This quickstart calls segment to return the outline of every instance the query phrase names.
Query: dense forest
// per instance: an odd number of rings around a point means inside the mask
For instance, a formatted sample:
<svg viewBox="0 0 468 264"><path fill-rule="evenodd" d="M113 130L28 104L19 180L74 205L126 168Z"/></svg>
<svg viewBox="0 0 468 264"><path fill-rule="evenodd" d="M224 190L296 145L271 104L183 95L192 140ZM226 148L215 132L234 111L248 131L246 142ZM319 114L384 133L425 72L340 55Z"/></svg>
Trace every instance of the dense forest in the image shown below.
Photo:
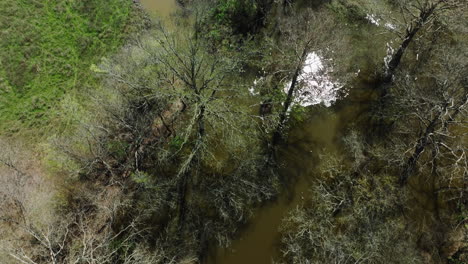
<svg viewBox="0 0 468 264"><path fill-rule="evenodd" d="M431 263L468 264L468 2L464 0L12 0L0 0L0 264L52 264L253 263L344 264L359 263Z"/></svg>

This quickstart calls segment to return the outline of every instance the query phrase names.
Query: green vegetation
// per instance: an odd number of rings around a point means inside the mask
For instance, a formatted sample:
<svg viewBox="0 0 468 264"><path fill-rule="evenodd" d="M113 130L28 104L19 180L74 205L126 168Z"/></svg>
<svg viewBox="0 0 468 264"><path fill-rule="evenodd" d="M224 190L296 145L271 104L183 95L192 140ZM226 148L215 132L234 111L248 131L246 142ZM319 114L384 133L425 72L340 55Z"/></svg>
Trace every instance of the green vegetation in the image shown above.
<svg viewBox="0 0 468 264"><path fill-rule="evenodd" d="M244 34L255 33L259 27L263 26L264 21L266 18L265 16L271 6L271 1L265 0L246 1L244 0L236 1L238 0L219 0L212 10L211 20L214 24L215 28L220 28L224 27L230 30L234 34Z"/></svg>
<svg viewBox="0 0 468 264"><path fill-rule="evenodd" d="M64 0L43 2L3 0L0 4L0 133L0 263L13 264L71 263L82 264L223 263L224 256L210 256L217 248L229 249L249 224L265 206L276 214L259 224L276 234L270 252L252 252L265 255L265 261L283 263L466 263L468 258L467 199L468 156L467 152L468 82L466 34L467 2L460 0L416 0L378 1L230 0L178 1L183 12L177 12L168 23L149 21L136 2L127 0L93 1ZM238 262L250 263L249 254Z"/></svg>
<svg viewBox="0 0 468 264"><path fill-rule="evenodd" d="M417 251L413 235L409 227L405 225L400 212L406 205L406 196L397 186L396 179L386 172L377 172L383 168L372 168L368 158L355 160L352 166L334 157L324 156L327 162L321 170L324 174L321 179L314 182L309 199L302 207L295 210L286 218L282 229L283 255L284 263L350 263L422 263ZM356 144L363 144L356 137L356 133L351 133L346 140L356 148ZM386 160L378 160L380 152L370 155L379 164L383 164ZM353 156L363 153L349 153Z"/></svg>
<svg viewBox="0 0 468 264"><path fill-rule="evenodd" d="M61 116L60 109L61 101L66 94L85 90L98 84L89 67L102 57L116 50L122 43L134 26L130 24L132 17L136 15L130 1L114 0L102 2L98 1L65 1L1 1L0 6L2 13L0 20L0 64L2 69L0 77L0 127L3 132L14 133L50 133L51 129L57 131L63 128L63 121L67 117Z"/></svg>

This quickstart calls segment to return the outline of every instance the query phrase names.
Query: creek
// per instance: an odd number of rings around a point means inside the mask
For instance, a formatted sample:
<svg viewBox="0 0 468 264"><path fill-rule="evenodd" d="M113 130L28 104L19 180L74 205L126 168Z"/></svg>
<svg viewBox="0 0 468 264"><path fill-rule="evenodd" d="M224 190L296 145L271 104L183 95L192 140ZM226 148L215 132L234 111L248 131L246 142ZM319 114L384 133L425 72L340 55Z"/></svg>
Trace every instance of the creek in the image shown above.
<svg viewBox="0 0 468 264"><path fill-rule="evenodd" d="M360 98L350 99L354 96L361 97L368 97L367 93L359 92L355 89L345 100L341 100L331 107L326 108L322 104L309 107L304 121L293 127L289 133L288 142L281 148L281 169L280 174L291 181L286 191L275 200L256 210L247 226L243 228L239 238L233 241L230 249L218 248L211 253L207 263L218 264L238 264L242 263L269 264L278 256L279 227L283 218L293 209L300 205L302 200L306 198L309 182L316 176L321 154L338 154L340 150L340 142L341 134L345 129L346 124L351 124L361 111L364 105ZM143 7L159 19L166 20L177 7L174 0L140 0Z"/></svg>
<svg viewBox="0 0 468 264"><path fill-rule="evenodd" d="M175 1L176 0L140 0L140 2L144 9L147 10L149 14L155 17L158 17L164 20L168 18L171 14L173 12L177 9L177 5Z"/></svg>
<svg viewBox="0 0 468 264"><path fill-rule="evenodd" d="M286 189L278 198L255 210L253 216L247 225L243 227L238 238L234 240L229 248L217 248L211 252L207 262L211 264L270 264L280 253L278 247L280 240L279 228L282 220L290 211L301 205L302 201L307 198L310 183L317 177L322 155L327 154L341 155L342 149L342 138L348 129L365 116L369 109L371 100L373 96L374 84L367 81L366 75L371 75L372 69L361 69L361 73L353 82L352 88L346 87L349 96L340 99L329 107L323 105L315 105L307 107L304 120L291 127L288 136L288 140L282 147L280 151L281 163L280 175L284 178L289 179L289 183ZM171 13L178 9L175 0L141 0L142 6L151 14L159 19L167 21ZM432 202L424 201L425 205Z"/></svg>

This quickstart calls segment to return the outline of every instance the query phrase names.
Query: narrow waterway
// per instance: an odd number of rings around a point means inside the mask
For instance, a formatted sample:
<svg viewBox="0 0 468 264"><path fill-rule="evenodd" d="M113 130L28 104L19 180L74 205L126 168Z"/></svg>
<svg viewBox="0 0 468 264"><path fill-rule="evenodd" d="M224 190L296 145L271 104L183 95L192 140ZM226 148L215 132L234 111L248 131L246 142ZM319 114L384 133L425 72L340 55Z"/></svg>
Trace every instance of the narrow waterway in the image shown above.
<svg viewBox="0 0 468 264"><path fill-rule="evenodd" d="M242 232L241 236L238 240L234 241L231 247L227 249L220 249L216 252L216 256L212 259L212 263L234 264L241 263L250 263L267 264L272 263L272 259L276 257L278 253L277 245L279 241L279 236L278 229L284 216L292 209L299 205L307 193L308 181L314 177L314 167L319 162L318 155L321 152L336 152L336 147L334 143L339 120L339 117L334 114L330 111L320 111L308 119L304 126L297 127L290 132L290 139L288 143L281 152L283 166L281 174L291 180L290 188L280 196L278 200L267 205L257 210L248 227Z"/></svg>
<svg viewBox="0 0 468 264"><path fill-rule="evenodd" d="M175 0L140 0L141 5L147 10L149 14L162 19L166 19L176 10L177 6Z"/></svg>
<svg viewBox="0 0 468 264"><path fill-rule="evenodd" d="M208 264L246 264L250 263L261 264L269 264L279 255L278 244L280 236L279 229L282 219L293 209L300 205L302 200L306 198L309 181L313 180L317 175L316 169L320 162L320 154L340 154L341 132L345 130L343 126L354 122L365 104L358 98L368 98L369 89L354 89L346 99L339 101L331 107L326 107L322 105L316 105L308 108L307 115L304 121L292 129L289 133L288 141L281 151L281 173L283 177L290 180L290 184L283 194L276 200L256 210L253 217L249 223L242 231L239 238L233 241L230 249L218 248L211 253L208 259ZM159 20L167 20L178 7L174 0L141 0L141 5ZM350 99L357 96L356 100Z"/></svg>
<svg viewBox="0 0 468 264"><path fill-rule="evenodd" d="M310 182L317 178L322 154L329 154L340 155L342 133L348 125L353 124L360 116L367 105L367 99L372 93L371 89L365 87L359 88L343 101L338 102L333 106L328 108L322 105L313 106L308 109L307 116L303 122L292 129L289 133L289 139L281 151L281 175L291 182L288 189L280 196L278 200L256 210L255 214L251 222L242 233L239 239L235 240L229 249L219 249L209 263L214 264L237 264L242 263L271 264L280 253L278 247L280 240L279 228L282 220L290 211L300 205L303 200L307 198ZM351 98L357 96L356 101Z"/></svg>
<svg viewBox="0 0 468 264"><path fill-rule="evenodd" d="M285 179L289 179L290 184L277 200L255 210L253 217L247 226L243 228L239 238L233 241L231 247L226 249L222 248L214 249L211 253L207 262L211 264L271 264L280 253L278 247L280 237L279 230L282 219L292 210L301 204L303 200L307 198L309 183L317 177L322 154L329 154L340 155L341 151L343 134L369 112L370 102L373 96L374 85L366 78L366 69L362 69L361 74L354 80L352 88L347 87L349 94L346 98L339 99L336 103L329 107L322 105L316 105L308 107L303 121L291 128L287 142L280 151L281 163L280 173ZM174 0L140 0L143 7L151 14L160 20L167 21L170 16L178 7ZM420 217L425 218L429 210L424 209L417 213ZM427 194L431 190L423 190L421 197L427 199ZM433 201L425 200L423 204L431 204ZM372 76L371 70L367 75Z"/></svg>

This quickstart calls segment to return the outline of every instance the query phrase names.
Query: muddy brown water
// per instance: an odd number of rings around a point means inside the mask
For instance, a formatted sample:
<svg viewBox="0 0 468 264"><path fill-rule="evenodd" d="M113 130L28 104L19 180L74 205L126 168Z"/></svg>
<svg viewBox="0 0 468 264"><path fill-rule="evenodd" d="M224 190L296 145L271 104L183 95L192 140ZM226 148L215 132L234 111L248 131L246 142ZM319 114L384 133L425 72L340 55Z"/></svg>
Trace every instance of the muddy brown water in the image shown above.
<svg viewBox="0 0 468 264"><path fill-rule="evenodd" d="M171 13L175 11L177 7L175 0L140 0L141 5L152 15L158 17L165 18L169 17Z"/></svg>
<svg viewBox="0 0 468 264"><path fill-rule="evenodd" d="M279 228L282 220L292 210L301 205L303 200L307 198L311 181L318 176L318 168L322 154L330 154L339 155L341 151L341 143L342 131L346 131L345 126L352 123L358 118L366 106L366 102L344 99L349 101L336 104L332 107L316 106L310 107L305 120L291 129L288 141L280 152L282 167L280 172L282 176L291 179L292 183L276 201L256 210L254 215L246 229L242 231L240 237L232 243L231 247L227 249L220 248L210 260L209 264L270 264L279 256L280 252L278 247L280 240ZM369 98L370 90L364 89L359 96Z"/></svg>
<svg viewBox="0 0 468 264"><path fill-rule="evenodd" d="M215 256L211 259L211 263L233 264L242 263L253 263L266 264L272 263L272 260L278 256L278 245L280 236L278 230L282 220L290 210L296 208L307 195L308 181L314 177L314 168L317 163L319 152L335 152L337 147L333 144L338 127L339 117L328 111L321 111L321 114L317 114L310 118L306 124L297 127L290 132L290 139L288 143L281 152L283 167L281 171L282 177L287 177L293 180L292 186L281 195L277 201L268 204L264 207L257 209L247 228L242 232L240 237L232 243L231 247L227 249L218 249Z"/></svg>
<svg viewBox="0 0 468 264"><path fill-rule="evenodd" d="M282 167L280 172L283 177L291 179L291 183L278 199L255 210L252 219L227 249L221 248L216 249L212 252L207 260L208 264L269 264L280 255L278 246L280 239L279 227L283 218L292 210L298 207L307 196L309 183L318 176L317 168L320 164L322 154L340 154L343 133L366 112L369 100L372 96L372 84L357 81L361 83L350 90L348 97L341 99L334 105L328 108L321 106L309 107L303 122L292 127L288 137L288 141L281 151L281 157ZM151 15L160 20L167 21L171 14L178 9L175 0L140 0L141 4Z"/></svg>
<svg viewBox="0 0 468 264"><path fill-rule="evenodd" d="M293 209L300 205L302 200L306 198L309 181L315 177L320 154L335 154L339 152L340 133L343 129L343 125L352 122L361 108L358 103L342 104L329 108L321 106L310 107L305 121L291 129L288 142L281 151L282 163L281 174L292 182L288 189L276 200L256 210L251 220L228 249L220 248L216 249L207 260L208 264L270 264L279 255L278 245L280 237L279 230L282 219ZM142 6L158 19L167 20L172 12L176 10L177 6L174 0L141 0Z"/></svg>

